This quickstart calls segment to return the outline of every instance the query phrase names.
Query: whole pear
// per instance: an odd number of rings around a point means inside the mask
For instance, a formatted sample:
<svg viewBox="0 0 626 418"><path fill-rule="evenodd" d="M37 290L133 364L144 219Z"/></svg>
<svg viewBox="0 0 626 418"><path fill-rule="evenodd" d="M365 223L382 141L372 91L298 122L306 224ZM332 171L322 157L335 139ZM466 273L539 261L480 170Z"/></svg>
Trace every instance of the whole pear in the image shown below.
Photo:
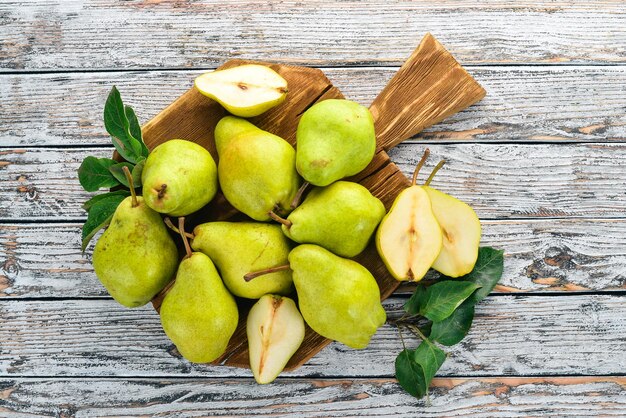
<svg viewBox="0 0 626 418"><path fill-rule="evenodd" d="M371 194L368 189L354 182L338 181L322 188L314 188L307 196L301 205L296 208L283 223L282 228L286 236L299 243L310 243L319 245L332 252L343 257L354 257L364 250L379 223L385 214L385 208L382 202Z"/></svg>
<svg viewBox="0 0 626 418"><path fill-rule="evenodd" d="M376 331L386 320L386 314L381 304L379 287L371 273L357 262L339 257L319 246L308 244L303 244L293 249L288 257L298 297L300 310L307 324L317 333L327 338L335 340L355 349L365 348Z"/></svg>
<svg viewBox="0 0 626 418"><path fill-rule="evenodd" d="M271 218L270 213L276 211L287 213L291 210L290 205L299 188L301 181L295 169L295 151L289 143L277 136L257 128L256 130L247 129L249 123L241 118L239 122L245 132L220 142L226 142L220 147L218 169L219 183L226 199L237 209L257 221L267 221ZM231 126L237 122L230 120Z"/></svg>
<svg viewBox="0 0 626 418"><path fill-rule="evenodd" d="M147 304L173 278L178 262L178 252L176 246L167 231L159 214L147 206L143 198L134 196L134 188L130 187L133 195L128 197L119 204L108 227L97 242L93 254L92 262L97 276L112 297L121 304L127 307L137 307Z"/></svg>
<svg viewBox="0 0 626 418"><path fill-rule="evenodd" d="M367 108L355 102L337 99L329 99L315 104L302 115L297 128L297 149L296 162L297 170L304 179L313 185L326 186L339 179L357 174L365 168L372 160L376 149L376 141L373 117Z"/></svg>
<svg viewBox="0 0 626 418"><path fill-rule="evenodd" d="M153 149L147 159L142 174L143 195L148 206L157 211L172 216L184 216L194 212L206 205L216 194L218 182L216 164L210 153L203 147L195 143L180 139L176 139L165 142Z"/></svg>
<svg viewBox="0 0 626 418"><path fill-rule="evenodd" d="M247 331L250 365L256 381L260 384L266 384L272 382L284 368L290 359L300 346L304 338L305 332L304 321L292 299L275 295L268 294L261 297L257 303L250 309L247 320Z"/></svg>
<svg viewBox="0 0 626 418"><path fill-rule="evenodd" d="M257 299L268 293L287 295L292 290L292 275L289 270L276 272L264 275L250 281L245 281L244 276L248 273L269 268L287 263L291 245L289 241L282 232L279 225L262 223L246 222L209 222L197 226L194 230L194 237L191 244L193 249L202 252L210 257L216 265L226 286L234 295L246 298Z"/></svg>
<svg viewBox="0 0 626 418"><path fill-rule="evenodd" d="M222 154L225 148L231 139L235 138L241 134L249 132L265 132L248 121L239 117L229 116L222 117L217 124L214 131L214 138L218 155Z"/></svg>
<svg viewBox="0 0 626 418"><path fill-rule="evenodd" d="M224 286L217 271L210 258L201 252L193 252L180 263L174 284L165 297L160 308L160 315L163 328L166 334L176 346L179 352L188 360L195 363L204 363L213 361L224 353L238 323L238 312L236 303L233 297Z"/></svg>

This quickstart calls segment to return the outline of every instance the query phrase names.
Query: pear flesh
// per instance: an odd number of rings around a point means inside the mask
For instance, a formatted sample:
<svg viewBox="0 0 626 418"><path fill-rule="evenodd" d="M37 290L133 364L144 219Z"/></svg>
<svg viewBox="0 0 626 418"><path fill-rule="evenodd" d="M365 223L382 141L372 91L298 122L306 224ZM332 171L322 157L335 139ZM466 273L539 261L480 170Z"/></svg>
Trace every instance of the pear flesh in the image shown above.
<svg viewBox="0 0 626 418"><path fill-rule="evenodd" d="M477 259L481 235L481 225L479 219L473 209L465 203L451 196L426 185L424 189L429 196L434 214L442 230L443 244L440 254L431 267L448 277L459 277L470 273L473 269Z"/></svg>
<svg viewBox="0 0 626 418"><path fill-rule="evenodd" d="M282 371L290 359L300 346L304 338L305 332L304 321L292 299L270 294L261 297L249 312L247 320L247 331L250 365L256 381L260 384L266 384L272 382Z"/></svg>
<svg viewBox="0 0 626 418"><path fill-rule="evenodd" d="M438 256L442 247L442 234L441 229L433 212L432 205L427 193L422 186L412 186L399 193L392 207L381 223L377 232L376 241L378 251L388 270L397 279L403 281L418 281L422 279Z"/></svg>
<svg viewBox="0 0 626 418"><path fill-rule="evenodd" d="M253 117L259 115L283 102L287 94L287 81L271 68L262 65L250 64L223 70L219 70L204 74L195 79L195 87L204 95L218 102L231 114L242 117Z"/></svg>
<svg viewBox="0 0 626 418"><path fill-rule="evenodd" d="M224 353L231 337L235 331L238 321L238 309L234 298L225 288L217 271L209 257L199 252L195 252L181 262L176 277L176 281L165 297L160 308L160 315L163 328L166 334L176 346L179 352L188 360L195 363L205 363L214 361Z"/></svg>
<svg viewBox="0 0 626 418"><path fill-rule="evenodd" d="M184 216L195 212L207 204L216 194L218 185L216 164L210 153L203 147L190 141L175 139L166 142L156 147L148 156L142 174L142 180L143 194L146 202L150 207L158 212L167 214L171 216Z"/></svg>
<svg viewBox="0 0 626 418"><path fill-rule="evenodd" d="M277 136L255 127L251 129L247 121L239 119L240 125L244 132L229 138L225 137L220 140L218 171L219 183L226 199L237 209L257 221L267 221L271 219L269 212L278 210L283 213L290 213L290 205L300 186L301 182L295 168L295 151L289 143Z"/></svg>
<svg viewBox="0 0 626 418"><path fill-rule="evenodd" d="M375 279L369 271L357 262L337 256L321 247L309 244L303 244L293 249L289 256L289 260L298 297L300 310L307 324L317 333L327 338L338 341L352 348L359 349L365 348L376 331L386 320L386 314L381 304L379 287Z"/></svg>
<svg viewBox="0 0 626 418"><path fill-rule="evenodd" d="M297 170L304 179L315 186L327 186L335 181L361 172L372 160L376 150L376 141L373 116L367 108L355 102L337 99L330 99L319 102L304 112L299 122L296 135L297 141L297 151L296 162Z"/></svg>
<svg viewBox="0 0 626 418"><path fill-rule="evenodd" d="M280 271L263 275L249 281L244 281L244 275L248 273L263 270L288 263L288 255L292 247L289 241L282 232L279 225L271 224L247 222L212 222L198 225L194 230L194 237L191 243L192 249L206 253L216 265L226 286L234 295L246 298L257 299L268 293L285 295L292 291L292 271Z"/></svg>
<svg viewBox="0 0 626 418"><path fill-rule="evenodd" d="M379 223L385 214L385 208L382 202L371 194L366 188L356 183L344 181L338 181L326 187L313 189L308 195L302 204L293 211L287 219L290 223L282 226L284 233L291 239L300 243L310 243L319 245L342 257L354 257L364 250Z"/></svg>
<svg viewBox="0 0 626 418"><path fill-rule="evenodd" d="M137 197L137 206L133 207L132 197L128 197L119 204L108 227L97 242L93 254L93 264L96 275L113 298L122 305L132 308L145 305L173 278L178 262L178 252L175 244L165 227L160 215L149 207L142 197Z"/></svg>

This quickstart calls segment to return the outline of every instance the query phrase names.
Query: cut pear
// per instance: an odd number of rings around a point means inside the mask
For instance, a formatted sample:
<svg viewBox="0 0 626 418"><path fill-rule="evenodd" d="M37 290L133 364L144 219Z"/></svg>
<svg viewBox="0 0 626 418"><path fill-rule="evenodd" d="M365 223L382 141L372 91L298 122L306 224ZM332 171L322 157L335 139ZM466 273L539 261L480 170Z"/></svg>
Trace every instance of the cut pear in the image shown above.
<svg viewBox="0 0 626 418"><path fill-rule="evenodd" d="M414 185L402 191L397 197L389 212L381 222L376 237L376 243L379 254L386 265L389 272L397 279L403 281L417 281L421 280L438 256L442 247L442 231L433 212L430 199L423 187Z"/></svg>
<svg viewBox="0 0 626 418"><path fill-rule="evenodd" d="M430 187L425 186L424 189L429 196L434 214L442 230L443 238L443 246L439 255L433 264L432 268L449 277L459 277L467 274L472 271L477 260L481 234L481 225L479 219L473 209L465 203L449 195Z"/></svg>
<svg viewBox="0 0 626 418"><path fill-rule="evenodd" d="M253 117L261 114L284 101L287 93L287 81L271 68L261 65L249 64L203 74L195 79L195 87L204 95L217 101L231 114L242 117Z"/></svg>
<svg viewBox="0 0 626 418"><path fill-rule="evenodd" d="M292 299L275 295L264 295L250 310L247 320L247 334L249 346L249 356L251 368L256 381L260 384L266 384L272 382L282 371L292 356L300 346L304 338L305 329L303 319Z"/></svg>

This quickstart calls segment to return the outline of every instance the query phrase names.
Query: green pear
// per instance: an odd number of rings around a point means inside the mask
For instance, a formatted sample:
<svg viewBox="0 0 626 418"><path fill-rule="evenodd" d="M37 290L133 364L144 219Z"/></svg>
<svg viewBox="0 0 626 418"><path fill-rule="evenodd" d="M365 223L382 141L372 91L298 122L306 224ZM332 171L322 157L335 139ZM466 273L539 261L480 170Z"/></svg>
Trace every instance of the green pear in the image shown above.
<svg viewBox="0 0 626 418"><path fill-rule="evenodd" d="M304 338L305 328L303 319L292 299L275 295L263 295L250 310L247 319L247 331L250 366L256 381L260 384L266 384L272 382L282 371L290 359L300 346Z"/></svg>
<svg viewBox="0 0 626 418"><path fill-rule="evenodd" d="M430 153L427 149L422 158L417 165L413 175L411 186L400 192L397 196L391 208L380 224L376 234L376 242L378 253L392 276L401 281L420 281L425 275L440 253L443 243L442 230L435 216L430 198L424 186L416 185L417 175ZM431 176L436 172L437 167Z"/></svg>
<svg viewBox="0 0 626 418"><path fill-rule="evenodd" d="M381 304L379 288L375 279L369 271L357 262L339 257L319 246L308 244L303 244L293 249L289 256L290 267L293 271L293 278L298 296L300 310L307 324L316 332L324 337L338 341L352 348L361 349L367 346L373 334L386 320L386 314Z"/></svg>
<svg viewBox="0 0 626 418"><path fill-rule="evenodd" d="M176 139L165 142L151 151L146 161L142 174L143 195L146 202L150 207L158 212L167 214L171 216L184 216L195 212L207 204L216 194L218 185L216 164L210 153L200 145L186 140Z"/></svg>
<svg viewBox="0 0 626 418"><path fill-rule="evenodd" d="M160 315L163 328L167 336L172 340L183 357L194 363L205 363L214 361L224 353L238 323L238 309L234 298L225 287L211 259L201 252L192 252L184 230L184 218L179 218L179 229L186 251L186 256L180 264L174 284L164 298L160 307Z"/></svg>
<svg viewBox="0 0 626 418"><path fill-rule="evenodd" d="M277 136L257 128L256 130L248 129L247 121L240 119L241 129L247 131L226 140L219 153L218 174L220 186L225 197L235 208L257 221L267 221L271 219L271 214L275 212L288 213L291 209L290 205L299 188L301 181L295 169L295 151L289 143ZM231 126L237 122L230 120ZM230 128L236 132L236 127Z"/></svg>
<svg viewBox="0 0 626 418"><path fill-rule="evenodd" d="M178 262L178 251L159 214L147 206L143 198L135 196L135 189L131 186L132 195L123 200L116 209L109 226L97 242L93 254L92 262L96 274L111 296L118 302L127 307L137 307L147 304L173 278Z"/></svg>
<svg viewBox="0 0 626 418"><path fill-rule="evenodd" d="M432 268L449 277L459 277L470 273L476 264L481 236L481 225L479 219L473 209L465 203L447 194L426 185L424 189L427 193L431 201L433 212L441 228L443 241L442 249L437 258L433 263Z"/></svg>
<svg viewBox="0 0 626 418"><path fill-rule="evenodd" d="M385 214L385 208L382 202L371 194L368 189L354 182L338 181L330 185L322 188L314 188L307 196L301 205L296 208L285 220L281 220L283 231L287 237L299 243L309 243L319 245L342 257L354 257L364 250L379 223Z"/></svg>
<svg viewBox="0 0 626 418"><path fill-rule="evenodd" d="M215 71L201 75L195 79L195 86L202 94L215 100L219 103L228 111L234 115L242 117L253 117L259 115L283 102L287 93L287 81L269 67L255 64L248 64L227 69Z"/></svg>
<svg viewBox="0 0 626 418"><path fill-rule="evenodd" d="M230 140L244 133L251 132L263 132L263 131L251 123L244 119L232 116L225 116L218 122L215 128L214 135L215 142L218 155L222 154L226 146Z"/></svg>
<svg viewBox="0 0 626 418"><path fill-rule="evenodd" d="M291 245L289 241L281 231L280 226L273 224L246 222L212 222L199 225L194 230L194 237L191 244L194 250L203 252L213 260L220 272L225 285L234 295L246 298L257 299L266 294L288 294L292 289L292 276L290 271L280 271L265 275L250 281L245 281L244 276L248 273L287 263Z"/></svg>
<svg viewBox="0 0 626 418"><path fill-rule="evenodd" d="M357 174L365 168L372 160L376 149L376 141L373 117L367 108L355 102L336 99L329 99L315 104L302 115L297 128L297 144L296 167L301 176L309 183L319 186L326 186L339 179Z"/></svg>

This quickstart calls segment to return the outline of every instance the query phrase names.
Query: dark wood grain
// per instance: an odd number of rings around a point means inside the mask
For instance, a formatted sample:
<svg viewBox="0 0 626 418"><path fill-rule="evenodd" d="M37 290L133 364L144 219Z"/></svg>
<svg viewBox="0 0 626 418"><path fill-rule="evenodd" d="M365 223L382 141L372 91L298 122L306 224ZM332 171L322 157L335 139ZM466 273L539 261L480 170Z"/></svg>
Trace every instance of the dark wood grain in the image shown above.
<svg viewBox="0 0 626 418"><path fill-rule="evenodd" d="M0 376L62 376L121 377L126 376L149 377L201 376L214 377L243 376L251 379L250 370L190 363L181 357L163 332L158 314L149 306L132 310L122 307L111 300L86 299L50 301L6 300L0 302L0 338L2 350L0 354ZM465 376L470 377L499 376L602 375L622 373L626 366L626 305L624 295L584 295L562 296L490 296L479 305L470 334L458 345L446 350L449 355L438 376ZM394 372L394 359L403 348L395 327L381 326L366 350L354 350L333 342L297 370L284 373L282 377L392 377ZM400 317L405 297L391 297L383 303L390 319ZM419 342L405 334L406 345L414 348Z"/></svg>
<svg viewBox="0 0 626 418"><path fill-rule="evenodd" d="M0 3L0 69L11 70L125 68L201 68L214 67L231 58L257 59L316 66L330 65L401 64L424 33L432 32L464 63L626 63L626 26L622 1L605 0L592 3L580 0L554 3L541 0L473 2L460 0L436 1L379 0L364 2L338 2L331 0L317 0L304 2L240 1L225 3L218 1L135 1L95 0L72 2L20 0Z"/></svg>
<svg viewBox="0 0 626 418"><path fill-rule="evenodd" d="M30 416L120 416L131 417L255 416L267 417L286 416L313 417L374 415L378 417L414 416L427 417L492 417L496 416L517 417L540 416L626 416L626 378L622 377L502 377L498 378L434 378L428 399L418 400L405 393L393 379L279 379L271 385L259 386L248 380L226 379L112 379L62 378L54 379L20 378L0 380L0 411L9 414L26 414Z"/></svg>

